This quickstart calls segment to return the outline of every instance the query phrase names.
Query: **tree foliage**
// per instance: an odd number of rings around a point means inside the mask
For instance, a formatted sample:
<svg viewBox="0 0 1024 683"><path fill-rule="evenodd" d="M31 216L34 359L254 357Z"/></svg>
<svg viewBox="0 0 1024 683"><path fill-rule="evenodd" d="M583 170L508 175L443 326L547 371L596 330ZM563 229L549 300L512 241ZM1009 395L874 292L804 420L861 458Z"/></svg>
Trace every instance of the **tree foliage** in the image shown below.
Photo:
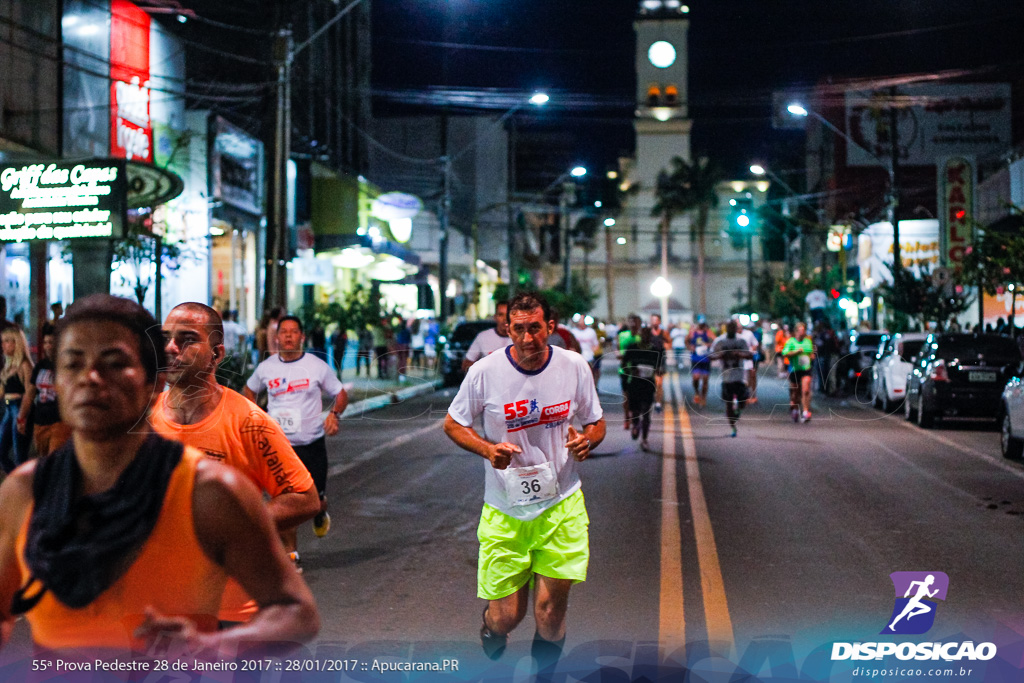
<svg viewBox="0 0 1024 683"><path fill-rule="evenodd" d="M171 272L176 271L187 263L199 263L202 259L202 254L197 246L188 242L165 242L162 236L153 232L151 223L140 221L128 224L125 238L113 240L111 270L117 273L121 264L129 266L129 274L119 272L123 284L131 287L140 305L142 305L149 289L155 283L157 271L154 265L157 259L157 250L159 249L161 270Z"/></svg>
<svg viewBox="0 0 1024 683"><path fill-rule="evenodd" d="M969 283L981 286L988 295L1002 294L1010 284L1018 286L1024 283L1024 234L1017 232L1009 233L986 231L973 247L968 247L963 263L963 276Z"/></svg>
<svg viewBox="0 0 1024 683"><path fill-rule="evenodd" d="M701 313L706 312L706 283L705 270L706 248L706 234L710 212L718 204L717 185L725 179L724 172L706 157L701 157L690 163L677 155L671 159L669 168L659 171L655 189L655 202L651 216L661 218L661 229L664 234L670 233L672 219L684 213L695 212L695 218L692 224L691 239L697 241L697 273L699 300L698 307Z"/></svg>
<svg viewBox="0 0 1024 683"><path fill-rule="evenodd" d="M961 277L955 277L944 284L937 282L929 268L921 267L919 275L909 268L903 267L894 274L894 283L882 283L879 290L892 309L885 326L892 332L901 332L910 329L914 318L920 326L927 322L937 322L941 328L953 317L963 314L971 305L973 298L968 292Z"/></svg>
<svg viewBox="0 0 1024 683"><path fill-rule="evenodd" d="M373 289L357 283L344 294L341 301L333 301L326 303L317 303L300 307L297 313L307 330L318 326L325 329L336 325L346 330L357 332L371 326L380 325L381 320L399 316L397 309L388 310L377 293Z"/></svg>

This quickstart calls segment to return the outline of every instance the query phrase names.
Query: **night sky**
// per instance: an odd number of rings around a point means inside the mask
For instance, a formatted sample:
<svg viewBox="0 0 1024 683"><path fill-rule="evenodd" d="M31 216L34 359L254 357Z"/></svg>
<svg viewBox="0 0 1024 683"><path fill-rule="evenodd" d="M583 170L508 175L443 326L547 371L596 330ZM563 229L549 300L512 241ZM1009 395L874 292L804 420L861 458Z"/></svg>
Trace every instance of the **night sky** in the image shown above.
<svg viewBox="0 0 1024 683"><path fill-rule="evenodd" d="M968 80L1019 80L1024 70L1024 0L693 0L690 4L690 97L694 152L712 156L733 173L745 169L751 159L790 159L803 140L800 133L771 130L771 96L773 89L809 87L824 79L843 79L968 70ZM632 148L631 121L635 89L633 20L637 4L631 0L373 0L374 36L373 79L381 112L393 110L409 93L440 86L473 90L546 88L570 105L548 109L539 124L592 130L579 157L601 164Z"/></svg>

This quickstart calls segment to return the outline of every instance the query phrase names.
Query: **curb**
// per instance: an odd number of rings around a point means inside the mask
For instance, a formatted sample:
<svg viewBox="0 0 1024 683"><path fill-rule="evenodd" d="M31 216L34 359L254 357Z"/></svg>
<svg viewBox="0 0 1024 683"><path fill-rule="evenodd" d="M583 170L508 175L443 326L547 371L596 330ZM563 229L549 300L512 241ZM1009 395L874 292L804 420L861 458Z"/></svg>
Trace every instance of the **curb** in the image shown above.
<svg viewBox="0 0 1024 683"><path fill-rule="evenodd" d="M386 394L365 399L348 405L341 419L348 419L401 402L407 399L434 392L442 386L443 379L434 380Z"/></svg>

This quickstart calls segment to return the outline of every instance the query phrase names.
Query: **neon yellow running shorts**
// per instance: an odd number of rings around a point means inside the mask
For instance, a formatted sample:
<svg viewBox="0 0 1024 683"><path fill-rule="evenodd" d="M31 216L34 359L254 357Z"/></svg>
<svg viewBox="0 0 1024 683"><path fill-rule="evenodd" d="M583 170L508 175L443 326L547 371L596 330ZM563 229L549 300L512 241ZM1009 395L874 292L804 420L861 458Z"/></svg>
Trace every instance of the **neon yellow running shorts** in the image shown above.
<svg viewBox="0 0 1024 683"><path fill-rule="evenodd" d="M478 530L480 545L478 569L478 597L490 600L501 599L516 592L530 581L535 573L543 576L580 582L586 579L589 556L588 518L582 492L578 490L567 498L552 507L533 520L522 521L509 516L489 505L484 505Z"/></svg>

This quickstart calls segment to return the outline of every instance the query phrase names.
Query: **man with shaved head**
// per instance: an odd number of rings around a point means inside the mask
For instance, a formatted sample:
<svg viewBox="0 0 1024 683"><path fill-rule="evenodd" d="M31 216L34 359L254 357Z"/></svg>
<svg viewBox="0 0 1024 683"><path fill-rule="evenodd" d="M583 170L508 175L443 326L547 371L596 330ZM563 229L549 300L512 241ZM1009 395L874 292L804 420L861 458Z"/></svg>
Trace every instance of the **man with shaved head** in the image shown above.
<svg viewBox="0 0 1024 683"><path fill-rule="evenodd" d="M167 389L158 398L150 414L150 423L159 434L197 448L208 457L235 467L270 497L267 508L285 542L286 550L294 553L294 529L301 523L314 517L319 512L320 503L312 477L293 449L281 427L256 405L241 395L218 384L215 375L218 363L225 357L223 324L219 313L205 304L189 302L173 308L162 326L165 341ZM255 605L237 586L228 584L219 618L226 622L246 621L255 611Z"/></svg>

